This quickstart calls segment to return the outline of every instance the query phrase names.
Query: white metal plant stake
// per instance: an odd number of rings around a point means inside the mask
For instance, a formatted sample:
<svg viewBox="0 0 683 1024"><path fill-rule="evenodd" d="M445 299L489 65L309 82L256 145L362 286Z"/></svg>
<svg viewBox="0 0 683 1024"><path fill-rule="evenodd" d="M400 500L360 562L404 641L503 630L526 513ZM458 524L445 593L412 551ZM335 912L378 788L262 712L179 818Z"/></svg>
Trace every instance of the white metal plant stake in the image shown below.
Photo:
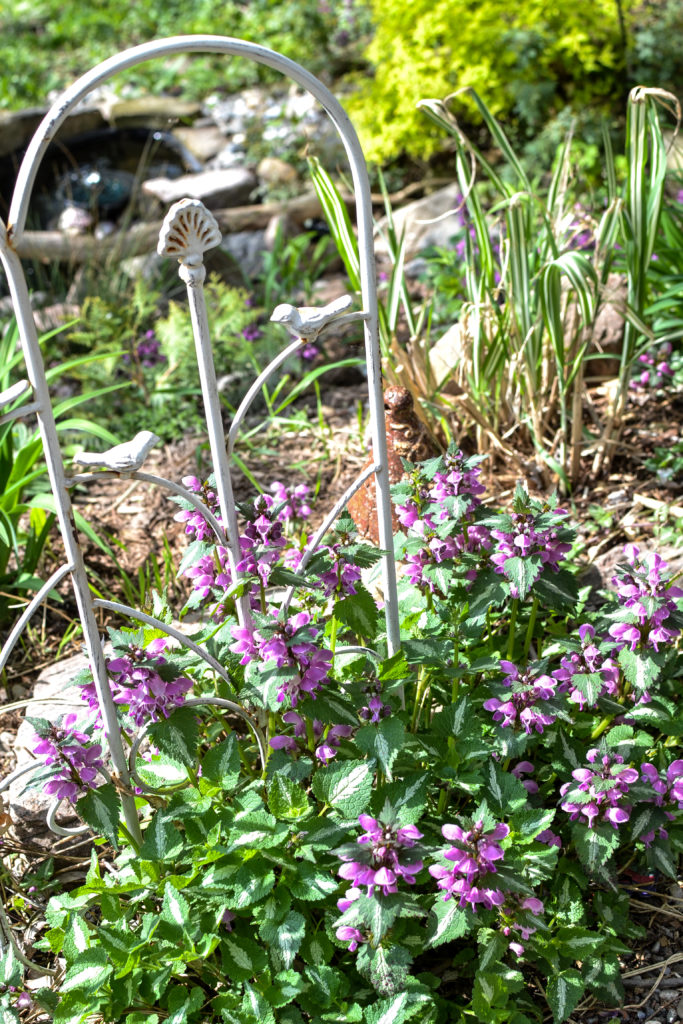
<svg viewBox="0 0 683 1024"><path fill-rule="evenodd" d="M120 790L126 826L135 839L141 838L131 783L149 789L135 773L135 759L143 734L126 756L108 680L105 658L94 612L100 606L159 629L202 657L216 674L230 681L225 669L203 648L172 627L129 606L92 598L74 521L69 489L76 483L85 483L109 473L147 482L182 496L203 514L220 544L226 548L233 579L239 578L236 567L241 557L230 467L232 453L247 410L264 382L305 342L313 340L328 327L363 321L371 417L373 465L362 472L339 500L313 538L302 562L304 566L348 500L370 475L375 474L380 545L383 550L383 588L389 652L394 654L400 642L378 330L370 188L364 159L354 127L331 92L300 65L264 47L238 39L208 35L175 37L137 46L101 63L76 81L50 108L30 143L18 175L7 224L0 222L0 260L6 272L17 320L29 379L0 394L0 424L35 413L41 434L58 521L65 548L65 560L27 606L0 652L1 672L28 621L55 585L70 574L101 711L113 771L110 776ZM50 142L72 109L94 88L115 74L148 60L185 52L212 53L245 57L278 70L307 90L319 101L336 126L348 156L356 199L361 283L361 311L352 311L353 299L348 295L322 308L297 308L284 302L275 309L270 319L283 325L295 338L253 382L235 414L226 439L224 435L203 285L205 276L203 252L221 242L221 232L214 218L199 201L186 199L174 205L161 225L158 253L178 260L180 277L186 283L220 511L220 522L197 496L173 481L144 472L144 461L159 438L147 430L103 453L82 453L74 462L88 471L68 477L64 466L21 258L27 211L37 170ZM188 701L190 705L216 704L243 717L265 762L265 744L257 724L241 705L217 697ZM251 626L247 597L236 601L240 625ZM55 803L48 813L48 823L60 835L83 831L63 829L54 822ZM292 594L286 596L281 614L286 614ZM11 778L0 783L0 791L6 788Z"/></svg>

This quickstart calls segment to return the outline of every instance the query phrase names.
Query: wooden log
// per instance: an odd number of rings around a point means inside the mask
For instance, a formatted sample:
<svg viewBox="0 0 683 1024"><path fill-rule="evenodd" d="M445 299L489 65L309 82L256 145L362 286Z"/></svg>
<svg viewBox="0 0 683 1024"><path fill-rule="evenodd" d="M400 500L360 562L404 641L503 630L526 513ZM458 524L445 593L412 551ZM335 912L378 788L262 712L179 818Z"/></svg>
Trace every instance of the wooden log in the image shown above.
<svg viewBox="0 0 683 1024"><path fill-rule="evenodd" d="M132 225L124 231L119 231L102 239L97 239L90 235L71 235L58 231L25 231L16 246L19 256L28 259L82 263L94 258L100 258L114 254L122 259L154 250L157 243L162 217L158 223L145 222ZM307 218L323 216L317 196L312 192L289 200L216 210L212 211L224 233L264 229L273 217L284 214L302 225ZM345 199L349 206L353 205L353 198L348 194Z"/></svg>

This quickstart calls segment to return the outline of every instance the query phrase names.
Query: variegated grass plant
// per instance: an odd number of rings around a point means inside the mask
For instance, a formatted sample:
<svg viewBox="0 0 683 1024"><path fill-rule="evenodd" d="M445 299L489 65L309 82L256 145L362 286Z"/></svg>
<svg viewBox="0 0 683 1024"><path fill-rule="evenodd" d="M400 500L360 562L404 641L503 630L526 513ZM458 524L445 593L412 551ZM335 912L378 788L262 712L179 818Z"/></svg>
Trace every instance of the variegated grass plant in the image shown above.
<svg viewBox="0 0 683 1024"><path fill-rule="evenodd" d="M418 106L454 139L456 174L463 197L463 210L471 226L467 248L452 374L438 381L430 361L429 313L412 309L403 273L406 240L396 234L389 208L387 239L394 266L379 320L387 375L408 386L450 437L454 421L474 429L479 452L498 451L508 457L527 457L533 449L548 483L553 476L566 492L578 481L584 458L593 455L592 470L597 474L609 464L619 443L632 365L642 349L672 333L654 314L657 284L650 274L657 241L666 180L666 148L659 116L664 109L678 121L681 110L675 96L658 89L633 89L628 99L626 144L627 180L620 190L609 134L604 132L606 203L601 215L589 217L592 238L587 248L576 248L578 228L570 187L572 176L572 134L570 130L557 158L548 188L535 186L496 119L473 89L470 93L501 157L494 165L471 140L449 110L449 100L423 100ZM618 309L626 322L616 377L606 389L608 400L598 409L585 385L592 359L600 355L592 343L597 314L610 299L607 279L614 273L624 276L628 296ZM329 178L315 165L313 179L354 288L357 262L355 241L345 207ZM411 337L406 346L396 342L396 326L402 308Z"/></svg>

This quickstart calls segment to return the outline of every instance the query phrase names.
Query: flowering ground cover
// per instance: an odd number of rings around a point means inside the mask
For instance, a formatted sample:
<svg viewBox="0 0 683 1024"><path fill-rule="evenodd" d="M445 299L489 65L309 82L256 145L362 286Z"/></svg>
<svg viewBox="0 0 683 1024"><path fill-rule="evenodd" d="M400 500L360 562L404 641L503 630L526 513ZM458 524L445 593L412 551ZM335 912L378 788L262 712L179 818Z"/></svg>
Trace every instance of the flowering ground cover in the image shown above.
<svg viewBox="0 0 683 1024"><path fill-rule="evenodd" d="M110 681L128 741L145 730L134 777L143 826L142 846L121 826L118 787L107 775L89 678L82 678L83 714L57 728L36 720L34 750L43 767L36 783L75 803L77 811L114 849L104 873L95 852L84 884L51 897L39 949L47 964L64 964L55 985L22 993L20 964L6 957L4 972L15 991L2 996L9 1020L29 999L56 1021L84 1021L90 1013L111 1021L351 1021L562 1022L582 1004L624 1005L620 961L642 932L630 912L625 879L675 878L683 836L683 760L679 754L681 591L663 559L630 544L600 599L578 583L571 554L575 531L567 509L518 490L507 508L499 508L484 492L480 462L452 449L412 470L393 495L404 531L396 537L403 648L389 656L373 573L378 551L360 542L348 516L301 572L311 495L281 483L241 507L242 578L234 580L203 519L187 506L177 512L189 542L181 568L192 587L189 607L205 611L206 624L193 635L226 667L229 680L218 678L192 652L169 644L153 628L111 631ZM252 731L216 706L186 706L189 697L227 697L248 709L268 748L264 767ZM254 628L236 625L233 600L242 591L250 597ZM212 481L186 480L212 506ZM283 587L296 587L291 607L282 605Z"/></svg>

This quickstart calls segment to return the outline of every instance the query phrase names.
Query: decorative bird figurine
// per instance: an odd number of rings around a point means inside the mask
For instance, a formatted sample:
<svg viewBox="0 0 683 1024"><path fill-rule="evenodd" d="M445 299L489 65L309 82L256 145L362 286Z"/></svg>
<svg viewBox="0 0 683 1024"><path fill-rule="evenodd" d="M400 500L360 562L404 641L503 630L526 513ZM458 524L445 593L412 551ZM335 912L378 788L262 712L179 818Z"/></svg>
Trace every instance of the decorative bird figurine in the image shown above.
<svg viewBox="0 0 683 1024"><path fill-rule="evenodd" d="M73 463L93 469L101 469L113 472L127 474L135 472L141 468L149 452L159 442L160 438L149 430L139 432L132 440L117 445L101 453L83 452L73 457Z"/></svg>
<svg viewBox="0 0 683 1024"><path fill-rule="evenodd" d="M296 307L287 303L278 304L269 319L273 322L283 324L293 336L309 341L317 337L322 330L345 314L353 304L353 298L349 295L344 295L321 307ZM361 319L365 314L351 314L354 319Z"/></svg>
<svg viewBox="0 0 683 1024"><path fill-rule="evenodd" d="M384 390L385 423L386 427L389 483L397 483L406 475L401 459L416 463L438 455L439 449L425 426L416 415L411 392L405 387L393 385ZM371 475L349 501L347 508L357 527L359 534L365 539L379 544L377 516L375 476ZM394 533L402 528L392 506L392 520ZM372 465L374 460L371 454L364 468Z"/></svg>

